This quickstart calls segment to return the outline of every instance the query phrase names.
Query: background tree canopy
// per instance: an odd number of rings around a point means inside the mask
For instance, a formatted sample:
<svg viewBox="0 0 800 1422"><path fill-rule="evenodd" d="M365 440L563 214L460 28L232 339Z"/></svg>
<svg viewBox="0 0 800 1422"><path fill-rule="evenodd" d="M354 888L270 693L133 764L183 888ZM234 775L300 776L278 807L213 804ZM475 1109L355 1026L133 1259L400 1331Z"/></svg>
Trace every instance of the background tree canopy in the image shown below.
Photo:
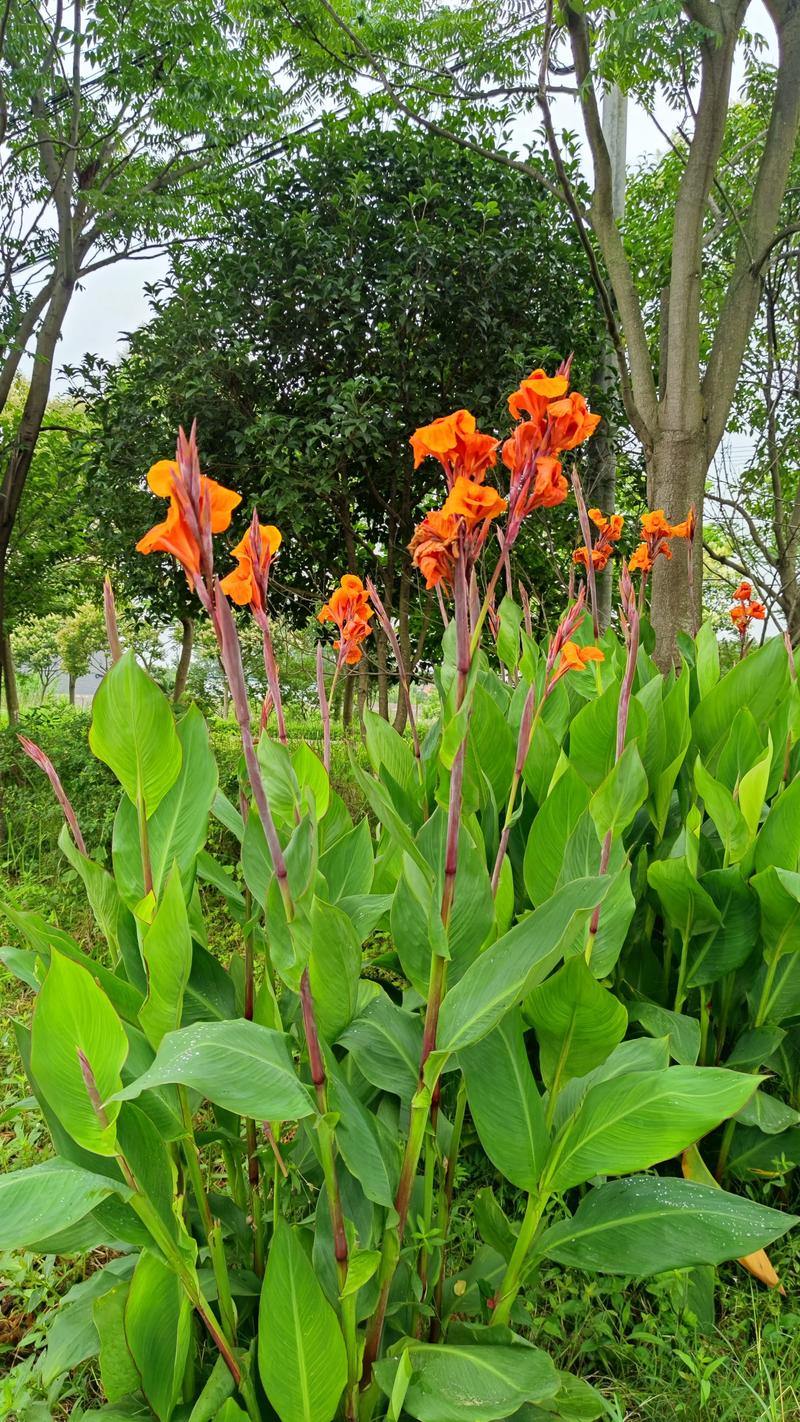
<svg viewBox="0 0 800 1422"><path fill-rule="evenodd" d="M177 580L133 548L156 511L142 479L149 460L171 454L177 425L196 418L206 471L244 494L237 527L257 504L262 520L277 523L286 538L275 576L276 607L301 626L315 610L333 578L350 568L377 577L411 663L424 600L404 549L438 474L432 466L413 471L409 432L442 413L466 405L486 430L508 429L507 395L533 366L554 364L574 350L575 383L589 395L603 342L591 287L565 216L515 172L402 125L389 131L369 122L354 130L333 120L306 140L302 153L241 180L228 194L217 232L176 252L168 280L151 291L154 319L132 336L129 355L118 367L87 361L76 382L97 424L89 482L109 565L115 567L129 597L143 597L163 617L184 613ZM545 608L552 579L537 527L527 539L526 571Z"/></svg>

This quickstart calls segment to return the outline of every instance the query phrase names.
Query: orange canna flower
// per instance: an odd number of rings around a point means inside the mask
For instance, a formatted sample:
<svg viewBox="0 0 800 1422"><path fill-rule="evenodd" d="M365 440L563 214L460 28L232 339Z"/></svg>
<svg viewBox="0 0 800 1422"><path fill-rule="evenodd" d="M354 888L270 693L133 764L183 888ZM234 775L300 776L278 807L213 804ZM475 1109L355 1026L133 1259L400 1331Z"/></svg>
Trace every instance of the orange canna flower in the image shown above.
<svg viewBox="0 0 800 1422"><path fill-rule="evenodd" d="M200 550L194 535L185 521L175 499L171 499L166 519L153 527L136 543L136 550L143 554L148 554L159 551L168 553L175 557L184 569L191 585L194 576L200 573Z"/></svg>
<svg viewBox="0 0 800 1422"><path fill-rule="evenodd" d="M741 583L734 596L737 600L728 612L744 644L751 621L761 621L766 619L766 608L763 603L749 600L752 589L751 584L745 581Z"/></svg>
<svg viewBox="0 0 800 1422"><path fill-rule="evenodd" d="M557 400L566 394L569 383L567 377L562 375L548 377L545 371L540 368L532 372L508 398L508 408L513 418L518 420L522 418L523 413L527 414L534 423L542 428L547 407L550 401Z"/></svg>
<svg viewBox="0 0 800 1422"><path fill-rule="evenodd" d="M562 466L559 460L553 456L545 455L536 459L533 486L525 500L522 511L523 517L538 507L548 508L557 506L568 497L568 483L562 472Z"/></svg>
<svg viewBox="0 0 800 1422"><path fill-rule="evenodd" d="M595 570L601 571L606 567L611 555L612 549L610 545L603 546L599 541L592 549L592 562ZM572 552L572 563L588 568L588 551L585 545L581 545Z"/></svg>
<svg viewBox="0 0 800 1422"><path fill-rule="evenodd" d="M744 602L749 601L752 595L752 584L746 580L742 580L733 595L734 599Z"/></svg>
<svg viewBox="0 0 800 1422"><path fill-rule="evenodd" d="M152 465L146 477L153 493L171 500L166 519L152 528L136 544L137 551L146 554L158 551L170 553L180 562L191 585L201 570L202 558L198 539L204 527L210 526L211 533L223 532L229 526L233 509L241 502L241 496L205 476L199 475L199 502L195 512L196 524L192 523L191 511L187 517L185 500L178 497L186 488L177 461L161 460ZM197 458L193 432L187 447L189 457Z"/></svg>
<svg viewBox="0 0 800 1422"><path fill-rule="evenodd" d="M592 563L596 571L602 571L607 565L614 550L613 546L621 536L625 520L622 515L614 514L608 519L597 507L587 510L589 518L599 530L599 537L592 550ZM588 551L586 545L582 545L573 551L572 560L576 565L588 567Z"/></svg>
<svg viewBox="0 0 800 1422"><path fill-rule="evenodd" d="M368 594L360 578L355 575L347 574L342 577L340 584L318 614L318 622L332 621L339 628L340 636L333 644L340 655L340 661L353 665L361 659L360 645L371 632L369 620L375 615Z"/></svg>
<svg viewBox="0 0 800 1422"><path fill-rule="evenodd" d="M750 617L756 620L765 620L766 616L766 609L765 605L759 602L751 602L749 605L749 609Z"/></svg>
<svg viewBox="0 0 800 1422"><path fill-rule="evenodd" d="M600 422L601 416L590 412L585 397L576 391L562 399L552 402L546 410L551 433L550 448L555 451L572 450L591 436Z"/></svg>
<svg viewBox="0 0 800 1422"><path fill-rule="evenodd" d="M666 518L663 509L658 509L644 514L641 518L641 526L643 534L650 538L657 538L661 537L668 538L673 535L673 527Z"/></svg>
<svg viewBox="0 0 800 1422"><path fill-rule="evenodd" d="M230 525L232 512L241 502L242 496L205 476L201 476L200 487L201 513L205 499L210 500L211 512L211 533L225 532ZM161 460L153 464L147 474L147 480L152 492L162 497L174 497L175 483L178 476L178 467L175 461Z"/></svg>
<svg viewBox="0 0 800 1422"><path fill-rule="evenodd" d="M668 541L673 538L683 539L692 544L696 526L696 518L694 508L690 508L686 518L681 524L673 525L667 520L663 508L648 512L641 516L641 527L644 540L636 549L628 564L629 573L638 570L644 575L651 571L658 555L670 559L673 555Z"/></svg>
<svg viewBox="0 0 800 1422"><path fill-rule="evenodd" d="M431 589L442 583L451 585L454 566L459 556L458 537L458 518L452 514L446 514L442 511L433 511L426 515L415 531L409 546L413 562L425 578L427 589Z"/></svg>
<svg viewBox="0 0 800 1422"><path fill-rule="evenodd" d="M643 573L649 573L653 565L647 542L642 542L637 546L628 563L628 568L629 572L639 571Z"/></svg>
<svg viewBox="0 0 800 1422"><path fill-rule="evenodd" d="M426 457L434 457L441 463L450 482L460 475L479 483L483 480L486 469L494 465L499 441L477 431L475 418L468 410L460 410L418 429L410 438L414 454L415 470Z"/></svg>
<svg viewBox="0 0 800 1422"><path fill-rule="evenodd" d="M263 607L262 588L273 558L281 545L282 537L280 532L275 526L259 524L261 544L259 557L255 556L251 528L232 551L232 556L238 560L238 567L220 581L221 591L242 607L249 604L258 609Z"/></svg>
<svg viewBox="0 0 800 1422"><path fill-rule="evenodd" d="M335 650L339 651L341 659L347 665L355 665L361 660L362 654L360 644L372 631L367 621L361 617L351 617L344 625L341 630L341 637L335 640L333 644Z"/></svg>
<svg viewBox="0 0 800 1422"><path fill-rule="evenodd" d="M441 511L443 515L456 515L463 518L469 531L485 520L495 518L507 508L507 500L503 499L495 489L485 485L477 484L464 476L458 476Z"/></svg>
<svg viewBox="0 0 800 1422"><path fill-rule="evenodd" d="M570 671L581 671L591 662L605 661L604 655L600 649L594 646L581 647L574 642L568 640L562 645L560 659L552 679L551 686L562 676Z"/></svg>

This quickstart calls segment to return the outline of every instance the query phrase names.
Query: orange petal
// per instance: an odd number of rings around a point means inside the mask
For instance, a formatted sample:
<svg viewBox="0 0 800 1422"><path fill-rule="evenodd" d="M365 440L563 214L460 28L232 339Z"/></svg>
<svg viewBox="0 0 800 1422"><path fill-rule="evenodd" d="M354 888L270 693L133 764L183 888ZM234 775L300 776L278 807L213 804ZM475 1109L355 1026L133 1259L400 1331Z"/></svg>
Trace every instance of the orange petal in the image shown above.
<svg viewBox="0 0 800 1422"><path fill-rule="evenodd" d="M211 506L211 533L219 533L225 531L230 525L232 511L242 502L242 496L209 478L205 478L201 486L204 494L210 498Z"/></svg>
<svg viewBox="0 0 800 1422"><path fill-rule="evenodd" d="M162 497L168 497L172 494L173 484L178 471L177 464L173 461L167 459L158 461L151 466L147 475L147 482L153 493Z"/></svg>

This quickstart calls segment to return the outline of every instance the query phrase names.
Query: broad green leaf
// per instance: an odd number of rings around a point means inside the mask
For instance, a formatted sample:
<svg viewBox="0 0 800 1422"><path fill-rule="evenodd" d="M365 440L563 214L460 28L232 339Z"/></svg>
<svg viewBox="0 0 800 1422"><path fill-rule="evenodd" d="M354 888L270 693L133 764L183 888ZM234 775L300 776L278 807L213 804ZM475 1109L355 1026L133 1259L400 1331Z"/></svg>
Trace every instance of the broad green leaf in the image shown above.
<svg viewBox="0 0 800 1422"><path fill-rule="evenodd" d="M239 1019L234 1021L198 1023L168 1034L163 1038L152 1066L136 1081L115 1095L117 1101L134 1099L150 1088L169 1083L179 1083L193 1088L215 1104L233 1112L260 1120L299 1119L313 1113L314 1109L309 1093L301 1084L293 1067L285 1036L250 1021Z"/></svg>
<svg viewBox="0 0 800 1422"><path fill-rule="evenodd" d="M582 1200L572 1219L560 1221L546 1230L537 1243L537 1253L567 1266L613 1274L642 1276L704 1264L717 1264L763 1248L798 1223L797 1218L711 1186L674 1178L635 1176L592 1189Z"/></svg>
<svg viewBox="0 0 800 1422"><path fill-rule="evenodd" d="M525 1403L552 1399L558 1390L559 1379L553 1363L544 1351L522 1344L511 1346L488 1343L477 1346L461 1346L449 1343L432 1345L409 1339L403 1355L409 1358L412 1370L403 1403L404 1413L420 1422L487 1422L511 1416ZM385 1395L391 1396L400 1359L393 1357L378 1362L374 1376Z"/></svg>
<svg viewBox="0 0 800 1422"><path fill-rule="evenodd" d="M182 751L169 702L162 692L138 664L133 653L128 651L107 672L94 698L92 726L89 735L91 749L98 758L109 766L132 802L143 801L148 818L152 815L180 773Z"/></svg>
<svg viewBox="0 0 800 1422"><path fill-rule="evenodd" d="M361 947L350 917L340 908L315 897L311 911L311 950L308 967L311 988L320 1032L325 1041L333 1043L349 1024L356 1012L361 965Z"/></svg>
<svg viewBox="0 0 800 1422"><path fill-rule="evenodd" d="M188 1422L213 1422L222 1415L220 1411L231 1397L234 1390L233 1379L224 1359L219 1356L189 1415ZM241 1416L247 1416L242 1412Z"/></svg>
<svg viewBox="0 0 800 1422"><path fill-rule="evenodd" d="M364 817L356 827L337 838L329 849L320 856L319 868L326 880L330 901L337 901L345 897L370 894L374 874L374 860L372 839L368 820Z"/></svg>
<svg viewBox="0 0 800 1422"><path fill-rule="evenodd" d="M737 1114L736 1119L744 1125L756 1126L765 1134L776 1135L800 1123L800 1114L784 1102L764 1091L760 1088Z"/></svg>
<svg viewBox="0 0 800 1422"><path fill-rule="evenodd" d="M193 1267L196 1259L197 1245L187 1230L183 1214L183 1205L175 1157L154 1123L139 1107L130 1102L124 1102L118 1118L118 1137L120 1149L130 1167L140 1193L148 1202L160 1225L159 1245L182 1255L187 1265Z"/></svg>
<svg viewBox="0 0 800 1422"><path fill-rule="evenodd" d="M123 1184L108 1176L96 1174L57 1157L29 1168L0 1174L0 1250L25 1249L37 1250L40 1242L85 1218L102 1200L114 1193L126 1199L131 1192Z"/></svg>
<svg viewBox="0 0 800 1422"><path fill-rule="evenodd" d="M428 866L415 842L414 835L395 806L386 787L363 770L351 755L351 768L355 781L375 815L397 846L411 857L425 875L429 873Z"/></svg>
<svg viewBox="0 0 800 1422"><path fill-rule="evenodd" d="M140 1012L141 1025L152 1047L156 1049L165 1034L178 1028L181 1022L185 989L189 979L192 957L192 941L179 868L176 862L167 880L163 895L152 920L142 933L142 954L147 974L148 994Z"/></svg>
<svg viewBox="0 0 800 1422"><path fill-rule="evenodd" d="M344 1287L341 1292L341 1298L345 1298L357 1293L374 1276L381 1261L381 1253L377 1250L359 1250L351 1252L348 1262L347 1274Z"/></svg>
<svg viewBox="0 0 800 1422"><path fill-rule="evenodd" d="M148 841L154 890L160 896L164 882L176 860L186 895L190 895L197 856L205 843L209 815L218 789L218 776L215 758L210 748L207 728L199 710L192 705L178 724L177 733L181 748L180 773L148 822ZM124 798L120 804L115 821L113 839L113 861L115 877L123 898L132 906L145 896L136 808L129 798Z"/></svg>
<svg viewBox="0 0 800 1422"><path fill-rule="evenodd" d="M567 1120L554 1141L541 1183L554 1192L588 1181L598 1174L620 1175L644 1170L677 1154L743 1107L762 1079L721 1069L674 1066L659 1072L638 1072L592 1086L573 1116Z"/></svg>
<svg viewBox="0 0 800 1422"><path fill-rule="evenodd" d="M741 707L748 708L757 726L766 722L786 694L789 680L786 652L780 637L770 639L737 664L715 685L710 689L694 710L692 717L693 737L704 763L713 773L735 717Z"/></svg>
<svg viewBox="0 0 800 1422"><path fill-rule="evenodd" d="M592 944L590 967L595 978L603 978L612 971L623 948L635 909L635 902L631 887L631 867L622 841L618 839L612 843L606 867L609 884ZM602 860L602 847L588 808L580 817L566 845L557 888L577 878L588 878L599 874ZM587 934L582 930L565 949L565 958L577 954L584 955L587 945Z"/></svg>
<svg viewBox="0 0 800 1422"><path fill-rule="evenodd" d="M585 1075L603 1062L624 1037L628 1021L626 1009L606 988L600 987L582 956L573 958L526 997L525 1015L535 1028L540 1050L540 1070L545 1086L558 1091L571 1078Z"/></svg>
<svg viewBox="0 0 800 1422"><path fill-rule="evenodd" d="M66 859L81 877L95 919L115 958L120 955L119 924L120 916L127 912L122 902L117 885L106 869L80 853L73 840L68 827L65 823L58 838L59 846Z"/></svg>
<svg viewBox="0 0 800 1422"><path fill-rule="evenodd" d="M755 861L756 870L762 872L772 866L796 873L800 867L800 776L797 776L774 801L756 840Z"/></svg>
<svg viewBox="0 0 800 1422"><path fill-rule="evenodd" d="M383 1149L380 1133L380 1119L367 1109L347 1085L343 1075L330 1053L327 1060L329 1109L339 1117L336 1127L337 1146L351 1175L358 1180L368 1200L392 1210L396 1193L399 1164L396 1148L391 1154Z"/></svg>
<svg viewBox="0 0 800 1422"><path fill-rule="evenodd" d="M503 1176L520 1189L532 1191L536 1186L549 1146L543 1108L527 1056L520 1012L512 1011L484 1038L459 1054L459 1061L466 1080L470 1113L486 1154Z"/></svg>
<svg viewBox="0 0 800 1422"><path fill-rule="evenodd" d="M49 1390L58 1377L74 1368L87 1359L97 1356L100 1346L100 1339L93 1315L96 1302L107 1295L124 1281L123 1287L127 1289L127 1280L133 1270L134 1261L129 1258L110 1260L105 1266L70 1288L60 1299L58 1310L51 1319L47 1331L47 1348L41 1363L41 1382Z"/></svg>
<svg viewBox="0 0 800 1422"><path fill-rule="evenodd" d="M750 844L751 832L745 819L727 787L711 775L698 757L694 766L694 777L696 788L705 805L706 812L714 823L723 845L727 864L734 864L741 860Z"/></svg>
<svg viewBox="0 0 800 1422"><path fill-rule="evenodd" d="M507 1011L522 1000L547 974L559 959L582 921L587 923L596 905L601 903L608 888L606 878L577 880L568 884L481 954L445 998L440 1014L437 1047L444 1053L460 1052L486 1035L500 1022Z"/></svg>
<svg viewBox="0 0 800 1422"><path fill-rule="evenodd" d="M340 1044L346 1047L361 1072L372 1085L410 1101L417 1088L422 1046L422 1025L419 1017L394 1004L382 990L379 995L375 996L341 1036Z"/></svg>
<svg viewBox="0 0 800 1422"><path fill-rule="evenodd" d="M520 655L520 629L522 621L522 610L509 595L502 598L498 611L498 629L496 647L498 657L511 673L516 669Z"/></svg>
<svg viewBox="0 0 800 1422"><path fill-rule="evenodd" d="M528 837L524 859L524 872L525 886L531 901L536 907L545 902L554 891L560 877L566 845L581 816L589 804L590 791L575 770L569 764L536 815Z"/></svg>
<svg viewBox="0 0 800 1422"><path fill-rule="evenodd" d="M702 935L695 936L690 949L686 982L687 989L712 983L745 964L752 954L758 938L759 912L758 900L743 878L739 868L733 865L726 869L710 871L702 877L701 886L712 898L719 912L719 922Z"/></svg>
<svg viewBox="0 0 800 1422"><path fill-rule="evenodd" d="M65 958L84 967L97 982L121 1017L129 1023L137 1023L143 995L136 987L101 964L94 961L70 936L46 921L41 915L32 911L18 910L9 903L0 901L0 910L18 930L45 963L49 964L52 949L57 949Z"/></svg>
<svg viewBox="0 0 800 1422"><path fill-rule="evenodd" d="M632 742L625 746L622 755L593 795L588 805L600 839L610 832L616 838L628 827L647 798L648 784L637 744Z"/></svg>
<svg viewBox="0 0 800 1422"><path fill-rule="evenodd" d="M141 1382L138 1371L128 1348L124 1328L124 1317L129 1287L127 1282L121 1282L95 1300L92 1306L92 1318L99 1340L99 1360L100 1376L103 1392L110 1403L115 1403L128 1395L139 1391Z"/></svg>
<svg viewBox="0 0 800 1422"><path fill-rule="evenodd" d="M750 832L751 838L755 837L766 797L772 762L772 744L770 735L768 745L748 771L742 776L738 786L738 799L739 807Z"/></svg>
<svg viewBox="0 0 800 1422"><path fill-rule="evenodd" d="M669 1039L665 1037L659 1039L637 1038L621 1042L602 1064L584 1077L571 1080L560 1093L556 1105L553 1120L555 1129L559 1129L568 1118L573 1115L591 1087L602 1081L640 1071L652 1072L666 1069L669 1064Z"/></svg>
<svg viewBox="0 0 800 1422"><path fill-rule="evenodd" d="M102 1121L91 1099L84 1071L91 1070L100 1102L107 1102L121 1086L120 1073L128 1052L128 1043L122 1024L105 994L87 971L57 951L51 951L49 970L37 998L32 1027L31 1059L33 1072L53 1112L76 1142L88 1150L101 1155L115 1155L115 1120L120 1107L114 1102L108 1105Z"/></svg>
<svg viewBox="0 0 800 1422"><path fill-rule="evenodd" d="M657 777L653 790L651 816L659 834L663 835L676 782L685 758L691 739L691 726L689 714L689 676L680 675L663 699L663 708L665 737L664 764Z"/></svg>
<svg viewBox="0 0 800 1422"><path fill-rule="evenodd" d="M181 1396L183 1378L192 1337L192 1321L191 1306L176 1274L161 1258L145 1250L140 1256L131 1282L125 1309L125 1333L127 1344L141 1379L142 1390L160 1422L168 1422Z"/></svg>
<svg viewBox="0 0 800 1422"><path fill-rule="evenodd" d="M752 877L751 883L759 899L761 910L761 931L767 956L770 961L800 949L800 874L771 866Z"/></svg>
<svg viewBox="0 0 800 1422"><path fill-rule="evenodd" d="M446 815L438 809L418 834L417 843L430 870L423 876L414 862L407 859L392 902L391 921L392 936L405 975L422 996L427 994L433 939L449 956L448 982L452 988L476 957L493 928L494 905L484 849L478 847L464 826L460 827L455 892L446 940L442 942L441 909L446 841Z"/></svg>
<svg viewBox="0 0 800 1422"><path fill-rule="evenodd" d="M667 921L684 939L704 929L713 928L720 920L720 914L714 902L693 875L685 858L653 861L648 870L648 881L658 895Z"/></svg>
<svg viewBox="0 0 800 1422"><path fill-rule="evenodd" d="M313 810L313 818L318 822L326 815L330 801L330 780L322 762L306 743L302 743L292 754L292 763L300 789L303 808Z"/></svg>
<svg viewBox="0 0 800 1422"><path fill-rule="evenodd" d="M700 1024L696 1018L667 1009L656 1003L643 1001L628 1004L628 1014L631 1021L640 1023L647 1033L655 1038L669 1040L669 1055L680 1065L694 1066L699 1055L701 1042Z"/></svg>
<svg viewBox="0 0 800 1422"><path fill-rule="evenodd" d="M297 815L301 814L301 800L300 787L292 763L291 755L288 747L273 739L266 732L261 735L258 747L258 758L262 769L265 790L267 794L271 811L276 823L288 827L294 823Z"/></svg>
<svg viewBox="0 0 800 1422"><path fill-rule="evenodd" d="M346 1353L339 1322L316 1277L298 1233L282 1221L273 1236L262 1289L258 1329L258 1356L261 1379L268 1398L282 1422L330 1422L336 1412L347 1377Z"/></svg>
<svg viewBox="0 0 800 1422"><path fill-rule="evenodd" d="M493 673L487 673L485 679L476 686L469 725L469 739L467 761L467 772L479 770L487 778L497 804L506 802L514 769L516 746L510 729L505 711L501 709L490 690L491 685L498 689L502 700L506 699L506 689L495 680Z"/></svg>
<svg viewBox="0 0 800 1422"><path fill-rule="evenodd" d="M707 696L719 680L720 671L719 645L713 623L708 619L701 626L695 639L695 667L699 693L701 700Z"/></svg>
<svg viewBox="0 0 800 1422"><path fill-rule="evenodd" d="M378 777L383 767L388 770L393 780L401 787L407 789L414 784L417 775L412 747L383 717L369 710L364 711L364 723L367 754L374 774Z"/></svg>

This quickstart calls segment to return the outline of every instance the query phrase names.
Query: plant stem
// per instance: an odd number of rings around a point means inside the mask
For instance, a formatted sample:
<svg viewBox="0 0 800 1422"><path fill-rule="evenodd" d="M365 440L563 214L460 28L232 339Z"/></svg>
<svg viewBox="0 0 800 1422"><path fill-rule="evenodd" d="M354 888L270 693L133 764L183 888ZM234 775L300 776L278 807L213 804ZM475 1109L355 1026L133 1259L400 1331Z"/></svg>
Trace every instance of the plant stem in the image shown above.
<svg viewBox="0 0 800 1422"><path fill-rule="evenodd" d="M178 1085L177 1089L185 1131L183 1143L183 1153L196 1202L206 1236L218 1293L218 1300L223 1331L229 1342L234 1342L236 1335L236 1320L222 1238L219 1226L214 1220L207 1192L203 1181L199 1155L195 1141L193 1125L186 1086Z"/></svg>
<svg viewBox="0 0 800 1422"><path fill-rule="evenodd" d="M678 976L674 1006L674 1011L680 1014L686 996L685 985L688 957L688 950L690 935L682 936Z"/></svg>
<svg viewBox="0 0 800 1422"><path fill-rule="evenodd" d="M320 1115L316 1124L332 1229L335 1263L340 1296L342 1323L348 1366L347 1407L346 1414L348 1421L356 1415L353 1409L359 1381L359 1368L355 1293L343 1298L348 1269L348 1247L336 1167L334 1132L328 1121L327 1079L321 1043L318 1032L308 969L303 972L300 987L300 1000L310 1068Z"/></svg>
<svg viewBox="0 0 800 1422"><path fill-rule="evenodd" d="M597 608L596 578L592 552L592 535L582 488L577 471L573 466L571 480L576 499L581 530L584 539L587 555L586 580L589 593L590 612L592 619L593 632L595 639L599 636L599 622Z"/></svg>
<svg viewBox="0 0 800 1422"><path fill-rule="evenodd" d="M147 821L146 808L143 795L139 794L137 798L137 810L138 828L142 866L144 893L145 897L153 891L153 881Z"/></svg>
<svg viewBox="0 0 800 1422"><path fill-rule="evenodd" d="M428 1238L432 1226L436 1160L437 1156L435 1138L430 1127L426 1132L424 1148L424 1184L422 1220L423 1224L423 1238L420 1246L417 1263L417 1271L421 1287L420 1301L423 1306L427 1298L428 1286L428 1268L430 1253ZM415 1336L422 1336L421 1332L417 1332L422 1320L421 1316L413 1318L410 1333ZM417 1316L417 1307L413 1312Z"/></svg>
<svg viewBox="0 0 800 1422"><path fill-rule="evenodd" d="M442 1318L446 1257L446 1248L448 1239L457 1165L467 1101L466 1081L462 1074L459 1084L446 1167L439 1232L441 1237L441 1262L435 1291L434 1314L431 1324L430 1340L433 1344L438 1341L442 1331Z"/></svg>
<svg viewBox="0 0 800 1422"><path fill-rule="evenodd" d="M526 1259L535 1238L543 1212L549 1197L549 1191L529 1194L525 1212L518 1236L502 1282L495 1299L495 1305L491 1321L491 1326L508 1324L512 1308L520 1289L522 1273Z"/></svg>
<svg viewBox="0 0 800 1422"><path fill-rule="evenodd" d="M779 955L775 954L767 963L767 969L753 1026L757 1028L764 1024L769 1008L769 1002L779 961Z"/></svg>

